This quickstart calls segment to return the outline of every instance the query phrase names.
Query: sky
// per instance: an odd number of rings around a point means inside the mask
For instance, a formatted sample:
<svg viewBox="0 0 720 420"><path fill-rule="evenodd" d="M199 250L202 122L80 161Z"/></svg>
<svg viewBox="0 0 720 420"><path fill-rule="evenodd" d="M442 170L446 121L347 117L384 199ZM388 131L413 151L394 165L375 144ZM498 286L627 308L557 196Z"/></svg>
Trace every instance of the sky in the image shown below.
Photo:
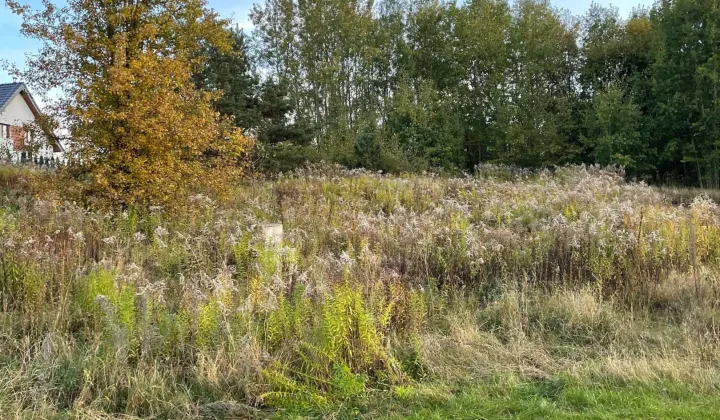
<svg viewBox="0 0 720 420"><path fill-rule="evenodd" d="M38 51L38 41L23 38L20 33L20 19L11 13L2 0L0 0L0 58L22 67L25 53ZM261 0L208 0L210 7L214 9L223 17L231 18L247 31L252 28L247 15L253 3ZM650 6L653 0L595 0L598 4L611 5L619 8L621 16L628 16L634 7L641 5ZM554 6L566 9L576 15L581 15L589 8L593 0L551 0ZM0 68L0 83L5 83L13 81L6 71ZM32 7L40 7L41 0L19 0L23 3L27 3Z"/></svg>

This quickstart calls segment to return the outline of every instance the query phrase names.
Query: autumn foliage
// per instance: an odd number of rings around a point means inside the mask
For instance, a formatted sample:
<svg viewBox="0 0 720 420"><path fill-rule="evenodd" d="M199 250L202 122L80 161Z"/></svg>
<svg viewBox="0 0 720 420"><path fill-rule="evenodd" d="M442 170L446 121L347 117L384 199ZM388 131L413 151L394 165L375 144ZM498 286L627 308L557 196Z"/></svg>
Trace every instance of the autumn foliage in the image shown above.
<svg viewBox="0 0 720 420"><path fill-rule="evenodd" d="M67 127L71 148L67 174L81 181L83 196L105 199L125 205L142 204L167 204L197 188L218 188L241 175L251 142L212 109L212 100L221 93L198 91L190 76L202 65L201 47L211 45L220 50L231 48L231 42L223 20L207 9L204 0L158 0L113 2L90 0L72 0L62 9L48 3L41 12L16 3L8 3L23 19L23 34L43 40L43 49L29 60L26 72L17 72L23 79L43 88L61 87L63 94L59 100L52 101L49 112Z"/></svg>

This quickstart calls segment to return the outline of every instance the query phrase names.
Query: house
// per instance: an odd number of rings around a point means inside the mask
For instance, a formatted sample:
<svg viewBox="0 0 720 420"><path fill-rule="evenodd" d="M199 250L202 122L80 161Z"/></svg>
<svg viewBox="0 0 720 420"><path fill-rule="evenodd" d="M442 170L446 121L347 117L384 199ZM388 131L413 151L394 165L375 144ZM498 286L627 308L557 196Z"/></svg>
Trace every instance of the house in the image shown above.
<svg viewBox="0 0 720 420"><path fill-rule="evenodd" d="M51 159L55 161L64 151L62 145L57 142L49 143L46 138L33 138L33 133L25 129L27 125L35 122L40 115L40 110L24 83L6 83L0 85L0 149L5 156L16 162L23 160L46 162Z"/></svg>

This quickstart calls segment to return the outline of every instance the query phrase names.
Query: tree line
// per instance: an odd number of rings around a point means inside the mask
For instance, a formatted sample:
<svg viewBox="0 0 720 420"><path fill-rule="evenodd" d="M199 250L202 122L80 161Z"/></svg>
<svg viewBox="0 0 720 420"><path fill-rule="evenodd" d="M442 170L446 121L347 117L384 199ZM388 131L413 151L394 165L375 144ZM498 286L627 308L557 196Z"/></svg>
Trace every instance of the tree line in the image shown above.
<svg viewBox="0 0 720 420"><path fill-rule="evenodd" d="M720 109L717 105L720 80L720 4L715 0L660 0L651 8L636 8L629 17L620 17L618 10L594 4L583 16L574 16L541 0L474 0L463 2L432 0L268 0L253 7L250 16L255 27L249 36L234 30L234 54L220 54L210 50L204 71L196 76L197 84L207 90L224 90L224 97L215 104L217 111L233 117L236 125L257 138L265 166L274 169L288 168L308 160L325 159L349 166L391 171L437 169L468 172L480 163L502 163L534 168L582 162L624 166L631 177L653 181L718 187L720 183Z"/></svg>

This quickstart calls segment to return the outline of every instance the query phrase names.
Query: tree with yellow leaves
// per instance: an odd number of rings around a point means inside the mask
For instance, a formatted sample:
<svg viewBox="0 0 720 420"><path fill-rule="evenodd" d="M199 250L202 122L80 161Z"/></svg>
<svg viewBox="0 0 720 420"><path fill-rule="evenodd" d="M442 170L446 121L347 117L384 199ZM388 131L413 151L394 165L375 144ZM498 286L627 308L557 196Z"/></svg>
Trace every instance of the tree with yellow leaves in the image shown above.
<svg viewBox="0 0 720 420"><path fill-rule="evenodd" d="M43 10L33 10L12 0L6 0L7 5L23 19L23 35L43 41L39 53L29 56L25 71L16 71L16 75L43 92L59 88L60 98L46 98L49 103L48 113L69 135L70 160L66 170L82 183L84 193L89 196L104 198L123 205L150 204L168 204L187 195L194 187L218 187L242 174L251 142L212 110L212 101L218 93L197 91L191 77L203 63L202 48L210 45L221 51L231 49L231 40L224 21L207 8L205 0L71 0L62 8L46 1Z"/></svg>

